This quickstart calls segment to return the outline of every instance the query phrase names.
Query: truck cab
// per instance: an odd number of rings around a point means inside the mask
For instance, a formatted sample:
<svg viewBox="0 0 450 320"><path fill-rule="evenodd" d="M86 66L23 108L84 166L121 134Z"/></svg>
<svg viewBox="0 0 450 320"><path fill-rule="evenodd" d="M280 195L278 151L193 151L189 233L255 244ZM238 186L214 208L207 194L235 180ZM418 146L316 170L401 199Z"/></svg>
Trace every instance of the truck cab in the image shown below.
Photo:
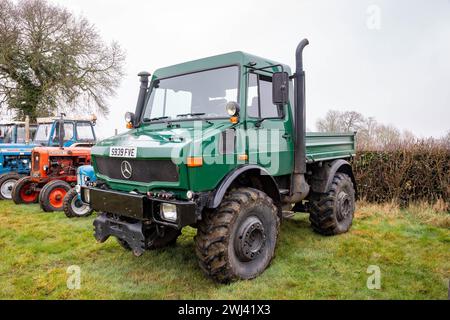
<svg viewBox="0 0 450 320"><path fill-rule="evenodd" d="M94 222L96 239L102 243L111 236L116 237L120 245L138 255L145 251L173 244L184 226L190 225L197 228L196 253L203 270L216 281L224 282L255 277L267 267L274 253L283 209L310 210L312 226L320 233L336 234L348 231L353 216L356 188L350 164L346 160L355 154L354 134L305 134L304 72L302 62L302 52L308 41L302 41L297 49L296 56L297 64L295 73L285 64L242 52L234 52L183 63L156 70L152 77L146 72L139 73L141 84L135 113L128 112L125 117L130 131L99 142L92 149L92 162L98 180L81 188L81 200L100 213ZM317 205L326 196L341 199L331 208ZM330 215L332 222L323 219L323 215Z"/></svg>

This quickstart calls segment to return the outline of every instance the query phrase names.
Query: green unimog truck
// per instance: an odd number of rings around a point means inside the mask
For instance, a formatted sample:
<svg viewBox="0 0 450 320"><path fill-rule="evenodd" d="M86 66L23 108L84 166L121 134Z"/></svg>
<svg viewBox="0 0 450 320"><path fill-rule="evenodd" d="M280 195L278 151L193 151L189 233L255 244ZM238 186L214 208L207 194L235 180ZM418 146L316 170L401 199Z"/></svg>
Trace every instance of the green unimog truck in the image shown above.
<svg viewBox="0 0 450 320"><path fill-rule="evenodd" d="M355 210L356 185L349 160L355 153L355 137L353 133L305 133L305 77L302 60L303 49L309 42L305 39L300 42L296 51L296 69L294 74L287 65L241 52L234 52L183 63L156 70L150 80L150 73L139 73L141 83L136 110L125 115L129 131L102 141L92 148L92 160L97 180L80 189L81 199L99 213L94 222L96 239L101 242L114 235L122 247L140 256L145 250L158 249L175 243L184 226L196 227L195 249L201 269L209 276L220 282L254 278L266 270L274 254L284 210L308 212L313 230L324 235L334 235L349 231Z"/></svg>

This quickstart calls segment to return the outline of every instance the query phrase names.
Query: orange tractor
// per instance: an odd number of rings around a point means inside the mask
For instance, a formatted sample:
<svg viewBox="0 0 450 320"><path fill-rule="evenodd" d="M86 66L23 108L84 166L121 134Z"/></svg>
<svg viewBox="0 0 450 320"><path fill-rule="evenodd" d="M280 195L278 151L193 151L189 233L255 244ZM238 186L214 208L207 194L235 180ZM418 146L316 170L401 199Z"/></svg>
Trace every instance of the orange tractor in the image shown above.
<svg viewBox="0 0 450 320"><path fill-rule="evenodd" d="M19 179L13 188L12 193L12 199L17 204L26 204L39 202L42 209L47 212L62 210L64 197L69 190L75 186L77 180L76 173L78 166L87 165L91 163L91 149L87 147L37 147L32 150L31 171L30 175Z"/></svg>

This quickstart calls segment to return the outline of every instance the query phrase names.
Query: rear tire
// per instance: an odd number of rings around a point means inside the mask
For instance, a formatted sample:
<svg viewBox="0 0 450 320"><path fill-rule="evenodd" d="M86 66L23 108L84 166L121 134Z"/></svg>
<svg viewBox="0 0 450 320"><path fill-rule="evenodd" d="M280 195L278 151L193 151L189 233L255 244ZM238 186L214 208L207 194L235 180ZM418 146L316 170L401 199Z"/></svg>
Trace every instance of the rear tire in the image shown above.
<svg viewBox="0 0 450 320"><path fill-rule="evenodd" d="M60 180L53 180L46 184L42 189L39 196L39 202L42 210L46 212L61 211L63 210L64 197L71 188L67 182Z"/></svg>
<svg viewBox="0 0 450 320"><path fill-rule="evenodd" d="M313 230L318 233L324 235L335 235L347 232L351 227L355 209L355 192L352 180L347 174L338 172L334 177L330 188L327 193L322 194L316 193L312 193L310 200L310 217L309 217Z"/></svg>
<svg viewBox="0 0 450 320"><path fill-rule="evenodd" d="M279 232L280 220L277 214L278 211L271 198L259 190L251 188L239 188L228 193L217 210L204 212L203 218L198 224L197 234L195 238L196 252L200 266L205 273L214 280L223 283L241 279L251 279L261 274L269 265L274 255Z"/></svg>
<svg viewBox="0 0 450 320"><path fill-rule="evenodd" d="M63 203L63 209L65 214L68 218L79 217L86 217L92 214L93 211L88 204L83 203L79 198L75 188L71 188L67 193L64 198Z"/></svg>
<svg viewBox="0 0 450 320"><path fill-rule="evenodd" d="M12 198L12 191L16 183L21 177L19 174L15 173L7 173L0 176L0 200L11 200Z"/></svg>
<svg viewBox="0 0 450 320"><path fill-rule="evenodd" d="M37 203L39 198L39 192L33 190L35 183L31 181L31 177L23 177L18 180L14 186L12 192L12 199L15 204L26 204Z"/></svg>

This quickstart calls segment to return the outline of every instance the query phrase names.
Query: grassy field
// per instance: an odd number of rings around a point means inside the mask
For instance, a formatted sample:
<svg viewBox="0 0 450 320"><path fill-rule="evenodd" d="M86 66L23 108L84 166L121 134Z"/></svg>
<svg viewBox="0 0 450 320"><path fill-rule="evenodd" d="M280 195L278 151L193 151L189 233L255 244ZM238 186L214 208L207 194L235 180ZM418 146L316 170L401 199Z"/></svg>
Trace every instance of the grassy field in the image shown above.
<svg viewBox="0 0 450 320"><path fill-rule="evenodd" d="M301 214L283 223L276 257L267 271L256 280L236 282L230 285L218 285L204 277L197 265L193 249L194 229L187 228L179 239L176 246L155 252L148 252L138 258L125 251L112 239L103 244L97 244L92 237L92 217L85 219L67 219L63 213L42 213L37 205L27 206L17 206L9 201L0 201L0 298L31 299L208 299L447 299L450 273L450 213L438 213L427 207L417 207L402 211L391 206L380 207L359 203L353 227L349 233L335 237L324 237L317 235L310 229L307 215ZM81 289L69 290L66 285L67 269L71 264L81 267ZM381 270L381 289L369 290L366 285L368 265L378 265Z"/></svg>

